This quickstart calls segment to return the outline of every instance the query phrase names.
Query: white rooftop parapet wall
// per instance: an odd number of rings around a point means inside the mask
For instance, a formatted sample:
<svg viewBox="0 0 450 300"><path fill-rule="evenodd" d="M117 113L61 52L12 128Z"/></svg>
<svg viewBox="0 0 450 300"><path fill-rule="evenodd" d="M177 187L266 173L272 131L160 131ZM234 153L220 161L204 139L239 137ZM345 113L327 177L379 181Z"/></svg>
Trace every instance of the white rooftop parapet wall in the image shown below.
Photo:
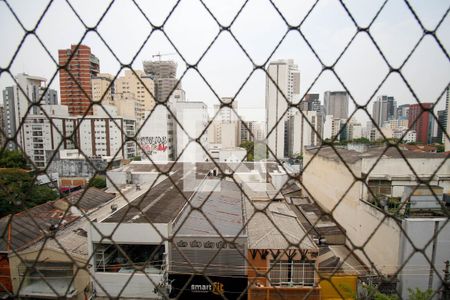
<svg viewBox="0 0 450 300"><path fill-rule="evenodd" d="M272 183L276 190L279 190L283 188L289 177L288 176L284 170L278 170L280 171L275 171L268 174L271 176Z"/></svg>

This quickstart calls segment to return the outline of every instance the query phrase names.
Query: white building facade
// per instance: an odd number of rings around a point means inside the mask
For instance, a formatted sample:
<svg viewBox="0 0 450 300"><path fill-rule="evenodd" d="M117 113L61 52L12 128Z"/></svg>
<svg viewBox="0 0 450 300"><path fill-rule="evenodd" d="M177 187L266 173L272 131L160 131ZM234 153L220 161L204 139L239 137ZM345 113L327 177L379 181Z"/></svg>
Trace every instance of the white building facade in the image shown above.
<svg viewBox="0 0 450 300"><path fill-rule="evenodd" d="M22 73L15 76L16 85L5 88L3 92L4 116L4 130L7 137L14 137L17 144L8 143L7 147L11 150L15 149L25 143L23 129L19 130L20 125L25 117L26 116L38 114L40 111L38 106L32 106L32 104L47 105L57 105L57 92L47 87L45 78Z"/></svg>
<svg viewBox="0 0 450 300"><path fill-rule="evenodd" d="M266 78L266 96L265 101L267 133L268 137L267 144L270 149L269 154L269 158L283 158L288 156L288 147L289 142L286 138L287 129L285 124L288 119L288 112L287 114L288 103L292 103L294 98L300 94L300 73L297 66L292 59L271 61L267 69L268 75Z"/></svg>
<svg viewBox="0 0 450 300"><path fill-rule="evenodd" d="M398 199L400 206L408 189L415 189L418 185L418 179L426 178L431 186L441 190L440 197L450 191L450 164L442 164L445 159L445 155L433 153L415 153L407 151L402 151L408 162L394 149L385 150L383 147L372 149L362 153L346 150L335 150L328 148L305 150L305 162L308 166L303 173L303 184L313 199L326 212L332 211L333 218L346 230L347 244L350 248L362 246L365 252L355 248L354 252L367 266L372 266L374 273L378 272L384 275L393 275L402 267L401 271L397 279L397 289L404 299L408 298L408 288L435 289L441 286L442 281L445 257L449 257L450 253L449 240L450 228L439 214L425 214L424 217L414 215L408 210L401 210L397 213L386 206L380 207L381 200L384 196L391 201ZM414 250L411 245L410 240L420 249L424 248L427 259L420 253L415 253L409 260L409 256ZM364 183L355 180L354 176L360 176L368 173ZM434 238L437 227L440 231ZM334 151L339 151L339 158ZM409 206L406 202L401 207ZM430 260L435 269L430 266ZM433 195L428 199L434 199Z"/></svg>
<svg viewBox="0 0 450 300"><path fill-rule="evenodd" d="M136 145L133 141L126 141L126 137L133 137L136 132L136 121L133 119L129 119L117 116L115 107L105 105L104 108L108 111L108 115L103 109L94 109L95 114L83 117L79 116L69 116L67 105L43 105L41 113L27 116L24 120L23 133L23 149L38 168L45 168L49 158L47 152L49 150L74 149L79 149L84 157L96 157L121 159L124 158L128 159L137 156Z"/></svg>
<svg viewBox="0 0 450 300"><path fill-rule="evenodd" d="M145 116L145 121L142 125L139 136L140 151L142 152L141 157L143 160L162 161L167 161L173 158L173 130L170 126L169 120L171 116L165 106L159 105L154 108L152 112L148 112Z"/></svg>
<svg viewBox="0 0 450 300"><path fill-rule="evenodd" d="M316 111L298 111L291 115L289 120L291 137L290 138L291 143L290 148L293 156L294 155L302 154L305 146L315 146L321 144L322 128L321 114Z"/></svg>
<svg viewBox="0 0 450 300"><path fill-rule="evenodd" d="M208 124L209 117L206 104L202 102L185 101L183 102L177 102L175 105L176 117L179 123L174 124L176 139L176 155L180 161L191 162L199 162L209 160L206 152L208 149L208 135L205 129ZM199 142L194 141L198 139Z"/></svg>

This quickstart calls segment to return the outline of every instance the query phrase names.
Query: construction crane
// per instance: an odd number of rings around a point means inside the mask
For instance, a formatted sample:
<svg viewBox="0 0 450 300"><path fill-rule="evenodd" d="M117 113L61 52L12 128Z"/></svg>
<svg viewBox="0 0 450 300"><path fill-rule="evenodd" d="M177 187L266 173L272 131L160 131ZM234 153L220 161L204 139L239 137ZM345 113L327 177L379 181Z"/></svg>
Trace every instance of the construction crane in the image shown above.
<svg viewBox="0 0 450 300"><path fill-rule="evenodd" d="M161 61L161 57L164 56L175 55L178 53L162 53L158 52L158 54L152 55L153 59L155 57L159 57L159 61Z"/></svg>

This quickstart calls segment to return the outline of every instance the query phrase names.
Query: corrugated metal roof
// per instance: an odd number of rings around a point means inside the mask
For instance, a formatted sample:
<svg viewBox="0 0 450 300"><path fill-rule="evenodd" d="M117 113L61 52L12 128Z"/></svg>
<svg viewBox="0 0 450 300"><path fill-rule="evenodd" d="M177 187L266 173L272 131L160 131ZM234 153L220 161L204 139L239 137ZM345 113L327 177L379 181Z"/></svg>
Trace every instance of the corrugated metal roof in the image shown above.
<svg viewBox="0 0 450 300"><path fill-rule="evenodd" d="M298 197L302 196L302 190L297 183L297 181L290 179L283 187L281 190L282 194L286 196L293 197Z"/></svg>
<svg viewBox="0 0 450 300"><path fill-rule="evenodd" d="M47 240L42 240L26 248L27 251L38 251L43 248L43 244L45 241L45 248L49 249L53 249L57 251L63 250L60 248L63 247L65 252L71 253L71 255L75 254L81 257L87 258L88 254L87 232L90 223L85 217L81 217L64 228L58 231L56 235L52 238Z"/></svg>
<svg viewBox="0 0 450 300"><path fill-rule="evenodd" d="M260 202L253 202L253 206L249 200L245 200L246 219L249 220L247 228L248 242L248 249L287 249L291 248L298 249L318 249L298 220L296 214L290 209L286 203L282 201ZM258 211L255 212L255 206Z"/></svg>
<svg viewBox="0 0 450 300"><path fill-rule="evenodd" d="M193 207L201 207L203 214L197 210L192 209L189 205L185 207L178 220L174 225L174 230L178 235L219 236L218 232L224 236L230 236L243 235L247 232L242 229L244 224L243 217L241 194L239 187L233 182L222 179L215 184L212 182L202 190L194 195L190 202ZM208 192L208 188L214 192Z"/></svg>
<svg viewBox="0 0 450 300"><path fill-rule="evenodd" d="M40 239L46 233L43 231L50 231L50 227L53 225L59 224L64 213L63 211L54 208L53 203L55 202L48 202L32 208L27 211L22 212L9 216L3 218L0 224L0 231L2 235L1 251L7 251L12 248L16 250L28 245L35 241ZM69 222L75 219L75 217L67 215L64 222Z"/></svg>
<svg viewBox="0 0 450 300"><path fill-rule="evenodd" d="M115 197L113 194L107 193L102 190L98 189L94 187L90 187L85 193L83 189L70 194L70 195L65 198L68 202L80 209L84 210L82 211L87 211L97 207L109 201Z"/></svg>
<svg viewBox="0 0 450 300"><path fill-rule="evenodd" d="M60 209L55 206L55 201L50 201L14 215L4 217L0 221L0 231L1 235L0 246L0 251L7 251L12 248L18 250L39 240L45 235L45 232L49 232L52 225L65 225L72 222L79 217L68 213L64 215L65 211ZM83 196L83 191L78 191L65 199L72 203L78 203L77 207L87 210L97 207L115 197L96 188L89 188Z"/></svg>
<svg viewBox="0 0 450 300"><path fill-rule="evenodd" d="M197 164L194 170L194 165L182 163L177 163L173 168L170 176L171 180L167 177L159 183L151 188L150 190L143 195L134 199L128 199L133 206L128 205L117 211L102 222L111 223L127 222L130 223L145 223L149 222L156 223L166 223L172 221L178 214L192 194L194 189L184 189L184 177L189 175L188 173L195 172L195 176L199 179L205 176L212 167L209 165L201 165Z"/></svg>
<svg viewBox="0 0 450 300"><path fill-rule="evenodd" d="M272 183L262 182L244 182L243 187L245 193L249 198L255 201L259 200L260 201L269 201L273 199L277 199L280 200L284 199L283 195L280 190L275 189Z"/></svg>

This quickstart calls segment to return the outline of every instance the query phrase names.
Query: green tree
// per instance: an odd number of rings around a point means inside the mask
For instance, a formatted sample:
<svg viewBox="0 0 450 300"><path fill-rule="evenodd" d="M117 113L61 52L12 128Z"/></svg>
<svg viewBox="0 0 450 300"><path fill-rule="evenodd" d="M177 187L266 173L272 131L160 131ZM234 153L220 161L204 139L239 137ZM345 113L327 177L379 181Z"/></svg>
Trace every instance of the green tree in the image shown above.
<svg viewBox="0 0 450 300"><path fill-rule="evenodd" d="M399 299L398 295L392 294L394 295L385 294L380 292L376 292L374 296L374 300L397 300Z"/></svg>
<svg viewBox="0 0 450 300"><path fill-rule="evenodd" d="M377 286L370 284L366 285L363 285L361 292L359 292L356 298L358 300L397 300L399 299L398 295L394 294L385 294L379 291Z"/></svg>
<svg viewBox="0 0 450 300"><path fill-rule="evenodd" d="M371 143L370 140L364 137L360 137L362 138L357 138L352 140L352 143L369 144Z"/></svg>
<svg viewBox="0 0 450 300"><path fill-rule="evenodd" d="M299 153L294 153L291 158L298 159L303 159L303 155Z"/></svg>
<svg viewBox="0 0 450 300"><path fill-rule="evenodd" d="M245 149L247 153L247 161L254 161L254 142L250 141L243 141L240 145L240 147Z"/></svg>
<svg viewBox="0 0 450 300"><path fill-rule="evenodd" d="M13 214L23 210L26 208L30 208L43 203L57 199L59 196L57 192L45 185L37 185L35 181L33 172L16 168L7 168L3 169L0 169L0 218L8 214Z"/></svg>
<svg viewBox="0 0 450 300"><path fill-rule="evenodd" d="M268 149L266 145L261 143L256 144L252 141L243 141L240 145L240 147L244 148L247 152L247 161L258 161L267 158L269 153Z"/></svg>
<svg viewBox="0 0 450 300"><path fill-rule="evenodd" d="M409 288L408 290L409 296L408 300L427 300L431 299L433 295L433 291L432 289L428 289L424 291L423 291L418 288L413 289Z"/></svg>
<svg viewBox="0 0 450 300"><path fill-rule="evenodd" d="M89 187L95 187L101 189L106 187L106 180L105 176L100 176L98 175L94 177L89 181Z"/></svg>
<svg viewBox="0 0 450 300"><path fill-rule="evenodd" d="M445 146L442 144L436 144L436 146L435 144L436 150L438 153L446 151L445 150Z"/></svg>
<svg viewBox="0 0 450 300"><path fill-rule="evenodd" d="M0 152L0 167L3 168L27 168L27 161L23 154L18 150L12 150L14 151L6 150L2 151L4 152Z"/></svg>

